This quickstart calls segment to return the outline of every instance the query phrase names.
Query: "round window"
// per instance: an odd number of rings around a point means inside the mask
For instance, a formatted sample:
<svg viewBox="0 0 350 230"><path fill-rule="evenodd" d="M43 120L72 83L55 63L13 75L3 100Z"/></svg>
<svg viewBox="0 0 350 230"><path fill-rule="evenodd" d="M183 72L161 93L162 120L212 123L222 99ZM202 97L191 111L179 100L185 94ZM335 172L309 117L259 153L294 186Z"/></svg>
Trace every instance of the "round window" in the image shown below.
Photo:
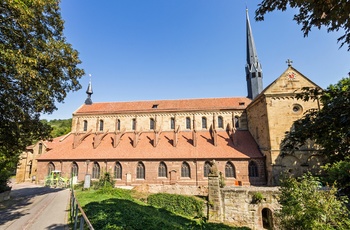
<svg viewBox="0 0 350 230"><path fill-rule="evenodd" d="M297 114L301 114L302 112L302 106L298 104L294 104L292 108L293 112L293 113Z"/></svg>

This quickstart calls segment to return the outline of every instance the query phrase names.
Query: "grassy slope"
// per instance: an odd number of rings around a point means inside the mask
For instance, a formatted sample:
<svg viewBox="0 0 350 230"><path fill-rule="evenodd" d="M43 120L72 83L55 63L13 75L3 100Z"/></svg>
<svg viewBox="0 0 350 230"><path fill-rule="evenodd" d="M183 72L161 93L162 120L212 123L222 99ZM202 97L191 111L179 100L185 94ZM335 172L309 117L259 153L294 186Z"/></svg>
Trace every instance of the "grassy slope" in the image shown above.
<svg viewBox="0 0 350 230"><path fill-rule="evenodd" d="M212 229L226 229L247 230L250 228L243 228L228 226L223 224L205 223L200 220L196 220L189 217L185 217L168 211L164 209L152 207L141 201L132 197L140 197L141 195L129 190L115 189L112 194L106 194L92 190L88 191L77 191L76 195L87 216L95 229L141 229L145 230L150 229Z"/></svg>

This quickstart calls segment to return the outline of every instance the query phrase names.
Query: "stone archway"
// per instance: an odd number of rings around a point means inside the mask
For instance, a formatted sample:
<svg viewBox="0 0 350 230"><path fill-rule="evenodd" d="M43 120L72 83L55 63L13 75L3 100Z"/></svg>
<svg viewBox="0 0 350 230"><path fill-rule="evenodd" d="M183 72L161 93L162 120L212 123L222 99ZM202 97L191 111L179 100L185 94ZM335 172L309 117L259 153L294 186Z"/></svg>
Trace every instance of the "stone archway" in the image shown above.
<svg viewBox="0 0 350 230"><path fill-rule="evenodd" d="M263 208L261 212L262 218L262 223L263 229L267 229L272 230L273 228L273 215L272 211L268 208Z"/></svg>

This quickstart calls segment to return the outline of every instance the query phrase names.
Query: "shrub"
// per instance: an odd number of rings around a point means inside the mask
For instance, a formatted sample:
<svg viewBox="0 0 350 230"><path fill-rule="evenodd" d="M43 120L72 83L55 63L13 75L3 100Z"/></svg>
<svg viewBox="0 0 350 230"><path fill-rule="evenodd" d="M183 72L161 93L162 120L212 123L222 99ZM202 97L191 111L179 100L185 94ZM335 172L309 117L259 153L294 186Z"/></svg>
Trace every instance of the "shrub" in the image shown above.
<svg viewBox="0 0 350 230"><path fill-rule="evenodd" d="M197 217L202 217L203 215L203 211L204 201L198 198L194 197L181 195L161 193L157 193L159 194L153 194L149 196L147 200L149 204L155 207L163 208L171 212L179 214L184 216Z"/></svg>

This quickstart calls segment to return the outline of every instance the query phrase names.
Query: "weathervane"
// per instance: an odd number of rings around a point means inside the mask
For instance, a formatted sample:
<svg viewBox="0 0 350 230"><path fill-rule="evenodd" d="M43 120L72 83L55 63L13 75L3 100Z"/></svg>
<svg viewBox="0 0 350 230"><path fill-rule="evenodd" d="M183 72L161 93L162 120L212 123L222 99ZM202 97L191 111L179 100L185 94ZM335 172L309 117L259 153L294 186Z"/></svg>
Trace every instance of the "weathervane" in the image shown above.
<svg viewBox="0 0 350 230"><path fill-rule="evenodd" d="M292 66L293 61L289 59L287 59L286 64L287 62L288 66Z"/></svg>

